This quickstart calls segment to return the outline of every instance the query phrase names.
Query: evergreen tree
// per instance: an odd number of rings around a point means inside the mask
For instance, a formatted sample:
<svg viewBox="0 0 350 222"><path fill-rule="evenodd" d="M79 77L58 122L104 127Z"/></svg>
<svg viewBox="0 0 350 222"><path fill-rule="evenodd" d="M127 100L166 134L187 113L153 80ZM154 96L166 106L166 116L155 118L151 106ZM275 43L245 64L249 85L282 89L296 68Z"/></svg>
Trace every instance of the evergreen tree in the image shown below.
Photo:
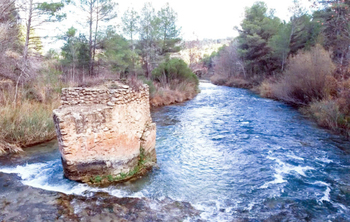
<svg viewBox="0 0 350 222"><path fill-rule="evenodd" d="M101 53L100 57L104 63L108 66L114 71L120 73L122 77L126 77L128 73L133 72L135 67L134 59L138 56L135 52L131 50L129 46L129 42L123 37L117 34L114 29L108 28L105 34L102 39L101 46L103 53Z"/></svg>
<svg viewBox="0 0 350 222"><path fill-rule="evenodd" d="M307 49L309 49L316 44L318 36L319 36L320 32L320 26L317 22L313 21L313 20L312 16L305 14L299 17L295 18L294 19L291 23L294 21L294 23L293 32L291 32L290 43L290 53L292 54L296 54L298 50L306 48Z"/></svg>
<svg viewBox="0 0 350 222"><path fill-rule="evenodd" d="M180 34L180 28L178 28L176 24L177 20L177 13L171 8L170 7L168 2L158 13L158 17L160 20L159 29L161 36L162 44L161 48L161 52L160 54L168 57L170 52L171 53L178 52L182 49L179 46L180 41L181 43L181 38L179 38Z"/></svg>
<svg viewBox="0 0 350 222"><path fill-rule="evenodd" d="M286 24L285 22L280 24L278 31L275 35L271 37L268 43L269 47L272 49L271 56L275 58L275 60L280 63L275 65L277 66L280 65L281 67L281 71L283 71L285 67L289 53L290 53L290 38L291 28L290 24Z"/></svg>
<svg viewBox="0 0 350 222"><path fill-rule="evenodd" d="M319 20L322 26L322 30L324 38L324 45L327 49L331 49L333 52L333 58L340 66L340 67L349 65L349 58L350 32L350 0L330 0L328 1L318 1L326 6L315 13L314 17Z"/></svg>
<svg viewBox="0 0 350 222"><path fill-rule="evenodd" d="M238 29L239 33L238 40L238 44L240 58L245 62L246 69L248 74L252 75L257 74L269 74L278 67L274 66L276 62L273 57L270 56L271 52L271 48L269 47L268 42L272 36L276 34L281 23L280 19L274 16L273 13L268 14L267 6L262 2L257 2L250 8L246 9L244 21L241 24L242 30Z"/></svg>
<svg viewBox="0 0 350 222"><path fill-rule="evenodd" d="M140 17L139 32L139 37L140 39L137 46L140 51L140 54L142 62L142 66L145 72L146 78L150 78L152 71L161 60L159 56L160 50L161 52L160 37L159 27L160 19L156 15L155 11L151 3L146 3L142 9Z"/></svg>

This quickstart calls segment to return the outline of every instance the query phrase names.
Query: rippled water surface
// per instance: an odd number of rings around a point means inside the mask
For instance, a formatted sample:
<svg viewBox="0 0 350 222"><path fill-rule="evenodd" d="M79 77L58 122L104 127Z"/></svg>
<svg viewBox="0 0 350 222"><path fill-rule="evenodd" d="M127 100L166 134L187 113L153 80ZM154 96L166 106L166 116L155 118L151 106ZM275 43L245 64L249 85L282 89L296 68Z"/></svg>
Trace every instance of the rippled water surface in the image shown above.
<svg viewBox="0 0 350 222"><path fill-rule="evenodd" d="M159 167L146 177L134 183L101 189L116 196L146 197L160 199L167 197L177 200L188 201L201 211L202 219L213 221L230 221L240 218L244 218L255 221L261 221L267 219L271 221L350 221L350 143L341 137L330 134L304 118L294 109L276 101L260 98L246 90L217 86L207 83L201 83L201 93L194 99L183 104L165 107L153 111L153 119L157 124L157 154ZM16 166L10 163L0 171L7 173L18 173L24 184L44 189L69 193L84 194L100 190L64 179L59 155L55 145L51 144L47 152L28 156L27 163Z"/></svg>

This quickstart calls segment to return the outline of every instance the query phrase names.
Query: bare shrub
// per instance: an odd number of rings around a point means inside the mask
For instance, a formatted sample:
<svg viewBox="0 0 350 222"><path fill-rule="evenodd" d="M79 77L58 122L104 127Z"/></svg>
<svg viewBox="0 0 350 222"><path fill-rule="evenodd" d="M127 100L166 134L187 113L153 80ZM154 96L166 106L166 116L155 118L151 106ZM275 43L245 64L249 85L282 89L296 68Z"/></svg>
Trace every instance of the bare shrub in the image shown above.
<svg viewBox="0 0 350 222"><path fill-rule="evenodd" d="M332 98L336 98L338 96L339 84L336 78L333 78L335 77L331 75L327 75L325 81L325 85L324 90L325 96L331 99Z"/></svg>
<svg viewBox="0 0 350 222"><path fill-rule="evenodd" d="M150 100L151 106L155 107L173 104L183 102L187 100L191 99L197 95L198 93L198 88L196 84L195 83L187 82L182 82L178 83L174 82L167 85L158 84L154 84L155 88L155 92L151 95Z"/></svg>
<svg viewBox="0 0 350 222"><path fill-rule="evenodd" d="M264 80L258 87L257 91L260 95L261 96L267 98L274 98L273 90L272 87L273 87L275 83L272 83L272 82L268 80Z"/></svg>
<svg viewBox="0 0 350 222"><path fill-rule="evenodd" d="M225 85L227 80L227 76L223 76L216 74L214 74L210 79L213 84L218 85Z"/></svg>
<svg viewBox="0 0 350 222"><path fill-rule="evenodd" d="M16 105L13 103L15 95L15 82L8 80L0 80L0 143L5 144L13 144L17 146L6 145L2 149L0 146L0 154L1 151L11 152L16 151L15 147L21 147L49 140L55 137L55 130L51 111L59 106L59 94L62 87L63 86L56 75L55 71L44 66L41 70L37 70L36 74L28 81L21 83L18 92L18 97Z"/></svg>
<svg viewBox="0 0 350 222"><path fill-rule="evenodd" d="M339 105L341 112L345 114L346 115L350 116L350 79L343 81L338 85L340 85L339 89L340 88L339 96L337 99L337 104Z"/></svg>
<svg viewBox="0 0 350 222"><path fill-rule="evenodd" d="M215 75L219 75L223 78L230 79L228 78L239 76L241 75L245 77L245 71L243 63L239 58L238 53L238 49L237 42L235 41L228 46L224 46L220 52L219 50L218 56L215 57L214 62L214 71Z"/></svg>
<svg viewBox="0 0 350 222"><path fill-rule="evenodd" d="M0 141L0 156L8 154L19 153L24 151L19 147L15 145L7 143L1 140Z"/></svg>
<svg viewBox="0 0 350 222"><path fill-rule="evenodd" d="M140 87L144 84L142 80L137 78L137 77L134 76L130 76L130 77L126 79L126 84L132 88L133 90L138 91L140 90Z"/></svg>
<svg viewBox="0 0 350 222"><path fill-rule="evenodd" d="M19 146L26 146L47 140L53 139L55 137L55 133L54 124L52 118L52 110L58 107L59 103L58 99L55 103L49 104L45 104L26 100L22 102L21 106L13 106L12 103L8 103L0 107L0 139L1 139L11 144L15 144Z"/></svg>
<svg viewBox="0 0 350 222"><path fill-rule="evenodd" d="M244 88L248 89L253 87L253 83L252 81L248 81L248 80L242 77L238 76L236 77L235 76L228 78L228 79L225 84L227 86L240 88Z"/></svg>
<svg viewBox="0 0 350 222"><path fill-rule="evenodd" d="M327 93L332 94L333 87L326 92L325 89L327 80L334 70L335 67L330 57L329 53L319 45L317 45L309 51L301 51L294 57L289 60L289 64L280 82L275 84L272 91L274 97L296 105L305 105L314 100L322 100Z"/></svg>
<svg viewBox="0 0 350 222"><path fill-rule="evenodd" d="M333 130L337 130L339 127L338 123L342 122L343 116L340 111L339 108L338 104L333 100L321 100L323 101L318 101L310 103L310 105L304 110L304 114L305 112L315 119L319 125L325 127L329 128Z"/></svg>

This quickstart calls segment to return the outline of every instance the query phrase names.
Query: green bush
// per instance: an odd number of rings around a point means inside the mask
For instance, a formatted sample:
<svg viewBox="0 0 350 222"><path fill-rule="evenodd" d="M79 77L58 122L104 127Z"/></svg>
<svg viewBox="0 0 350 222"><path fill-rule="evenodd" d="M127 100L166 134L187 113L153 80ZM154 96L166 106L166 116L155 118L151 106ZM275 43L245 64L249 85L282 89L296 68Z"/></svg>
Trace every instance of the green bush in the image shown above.
<svg viewBox="0 0 350 222"><path fill-rule="evenodd" d="M157 68L153 70L152 74L152 78L156 81L158 81L163 84L168 84L173 81L176 80L180 82L190 82L195 83L197 86L199 83L198 77L194 74L185 62L181 59L173 58L168 61L161 63Z"/></svg>

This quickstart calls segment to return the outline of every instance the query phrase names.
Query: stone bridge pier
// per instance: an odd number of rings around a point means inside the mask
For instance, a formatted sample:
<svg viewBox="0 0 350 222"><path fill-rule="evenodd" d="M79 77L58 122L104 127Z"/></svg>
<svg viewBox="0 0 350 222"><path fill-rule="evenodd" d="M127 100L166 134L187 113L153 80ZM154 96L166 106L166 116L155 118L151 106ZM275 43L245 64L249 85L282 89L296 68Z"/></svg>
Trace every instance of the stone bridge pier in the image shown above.
<svg viewBox="0 0 350 222"><path fill-rule="evenodd" d="M58 140L59 150L61 154L65 177L73 180L90 183L111 182L133 177L140 171L153 165L156 161L155 143L156 135L156 125L152 121L150 113L149 94L149 90L147 85L143 85L137 90L132 89L128 86L120 84L116 85L113 82L113 88L106 84L102 86L91 88L66 88L62 90L61 101L61 106L53 112L53 116Z"/></svg>

